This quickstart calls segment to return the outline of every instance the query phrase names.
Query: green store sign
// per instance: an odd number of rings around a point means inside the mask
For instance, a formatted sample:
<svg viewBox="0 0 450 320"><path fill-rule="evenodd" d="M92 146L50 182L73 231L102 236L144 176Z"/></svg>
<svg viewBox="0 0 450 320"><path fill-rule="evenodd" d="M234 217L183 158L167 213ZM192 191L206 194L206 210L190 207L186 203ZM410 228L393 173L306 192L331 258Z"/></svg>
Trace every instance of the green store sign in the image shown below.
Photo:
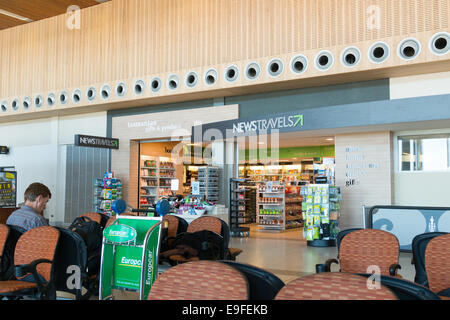
<svg viewBox="0 0 450 320"><path fill-rule="evenodd" d="M251 160L258 159L262 160L267 159L272 159L276 156L278 159L299 158L310 158L335 157L335 145L327 145L325 146L313 146L301 147L279 148L277 152L269 148L269 149L262 148L258 149L248 149L244 151L239 151L239 160Z"/></svg>

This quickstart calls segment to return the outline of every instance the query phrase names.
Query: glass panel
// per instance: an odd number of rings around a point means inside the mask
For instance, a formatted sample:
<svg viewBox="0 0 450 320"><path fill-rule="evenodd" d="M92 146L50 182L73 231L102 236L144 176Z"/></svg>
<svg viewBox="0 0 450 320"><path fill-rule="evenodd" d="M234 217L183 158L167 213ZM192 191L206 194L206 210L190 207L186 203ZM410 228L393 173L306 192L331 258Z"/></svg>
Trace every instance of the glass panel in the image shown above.
<svg viewBox="0 0 450 320"><path fill-rule="evenodd" d="M428 171L443 171L447 170L448 165L447 156L447 139L442 138L440 139L424 139L420 140L419 166L419 170Z"/></svg>
<svg viewBox="0 0 450 320"><path fill-rule="evenodd" d="M408 139L399 139L399 145L400 143L399 149L401 153L400 156L400 164L401 171L410 171L411 169L410 163L411 159L411 155L410 140Z"/></svg>
<svg viewBox="0 0 450 320"><path fill-rule="evenodd" d="M442 134L440 135L416 136L406 136L398 138L399 148L399 167L400 171L445 171L450 170L450 139L448 134Z"/></svg>
<svg viewBox="0 0 450 320"><path fill-rule="evenodd" d="M447 169L450 169L450 138L448 138L447 141Z"/></svg>

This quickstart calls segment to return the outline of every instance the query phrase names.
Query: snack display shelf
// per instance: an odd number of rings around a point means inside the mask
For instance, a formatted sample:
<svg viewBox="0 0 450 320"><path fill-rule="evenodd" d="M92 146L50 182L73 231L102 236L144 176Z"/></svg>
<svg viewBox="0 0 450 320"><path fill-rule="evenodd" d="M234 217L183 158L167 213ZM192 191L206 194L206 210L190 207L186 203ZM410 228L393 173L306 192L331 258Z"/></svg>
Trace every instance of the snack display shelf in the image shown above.
<svg viewBox="0 0 450 320"><path fill-rule="evenodd" d="M285 216L285 186L277 182L266 182L268 183L261 184L257 186L257 221L260 228L258 231L281 231L285 230L286 223Z"/></svg>
<svg viewBox="0 0 450 320"><path fill-rule="evenodd" d="M170 181L167 181L175 178L175 171L174 164L170 161L165 160L163 161L161 157L157 157L141 155L139 173L140 173L139 182L140 187L139 198L139 207L147 207L155 204L159 199L161 197L168 195L170 192L169 188L171 188Z"/></svg>
<svg viewBox="0 0 450 320"><path fill-rule="evenodd" d="M252 222L251 217L249 213L247 213L246 206L245 188L243 185L246 181L243 179L230 179L230 208L229 215L230 233L232 237L241 236L248 236L251 228L239 226L242 224Z"/></svg>

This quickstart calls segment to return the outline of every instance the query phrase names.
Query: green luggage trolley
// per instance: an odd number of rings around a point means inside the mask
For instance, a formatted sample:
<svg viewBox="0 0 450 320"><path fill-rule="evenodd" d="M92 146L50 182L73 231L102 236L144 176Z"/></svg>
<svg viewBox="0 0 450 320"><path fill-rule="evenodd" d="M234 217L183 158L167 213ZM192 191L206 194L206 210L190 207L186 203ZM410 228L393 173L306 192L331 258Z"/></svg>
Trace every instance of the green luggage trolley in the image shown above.
<svg viewBox="0 0 450 320"><path fill-rule="evenodd" d="M111 225L104 229L103 236L99 286L99 300L114 299L113 290L115 289L139 292L139 300L146 300L148 296L150 289L158 274L158 259L161 230L162 217L149 217L121 216L119 215L115 222Z"/></svg>

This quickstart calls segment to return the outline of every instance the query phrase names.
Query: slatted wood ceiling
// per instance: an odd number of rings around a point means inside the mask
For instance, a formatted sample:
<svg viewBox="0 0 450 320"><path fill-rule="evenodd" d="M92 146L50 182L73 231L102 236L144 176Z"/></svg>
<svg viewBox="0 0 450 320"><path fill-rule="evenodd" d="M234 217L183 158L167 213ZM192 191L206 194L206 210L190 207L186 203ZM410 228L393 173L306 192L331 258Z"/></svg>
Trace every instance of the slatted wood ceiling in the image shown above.
<svg viewBox="0 0 450 320"><path fill-rule="evenodd" d="M68 7L75 5L82 9L91 6L99 4L104 1L90 0L0 0L0 30L24 24L29 22L9 16L1 12L1 10L14 14L32 21L36 21L62 14L67 12Z"/></svg>
<svg viewBox="0 0 450 320"><path fill-rule="evenodd" d="M450 0L159 0L115 0L81 10L81 28L73 31L66 27L67 14L0 31L0 99L10 102L15 98L32 97L39 93L45 96L51 91L57 95L63 90L70 92L79 87L84 94L88 86L96 86L97 90L107 82L113 89L118 80L127 82L129 94L121 101L136 101L137 97L130 93L136 79L141 78L148 82L152 76L159 76L165 82L169 74L176 73L182 79L189 70L196 70L201 78L206 68L216 67L221 76L226 65L236 63L242 72L247 62L256 61L264 68L268 60L276 56L284 60L286 73L274 80L262 69L262 76L256 81L248 81L241 76L236 83L228 84L223 81L212 87L205 86L202 79L196 89L187 89L183 84L176 92L165 87L155 96L167 96L188 93L200 93L194 98L205 98L202 93L217 89L226 89L220 95L246 92L246 87L287 80L296 80L298 76L289 71L289 59L298 52L307 55L311 65L302 77L305 85L323 85L322 75L346 74L344 81L357 81L415 73L414 64L422 73L434 71L427 63L447 62L449 56L433 56L426 48L431 35L439 31L448 31ZM413 61L403 61L393 53L388 61L379 66L367 60L368 47L375 41L381 40L388 42L393 52L400 40L410 36L418 37L424 47L420 56ZM332 50L337 61L341 50L350 45L359 46L364 57L358 66L350 69L337 63L327 72L318 71L312 66L314 57L322 49ZM368 8L375 4L380 11L380 28L367 28ZM78 105L54 106L66 109L104 103L100 97L91 103L84 100ZM10 107L7 112L0 113L0 117L4 115L46 111L51 108L12 111ZM147 88L141 99L154 97ZM380 70L366 76L359 71ZM448 68L448 63L438 70ZM78 1L67 0L73 4ZM283 88L289 88L284 82Z"/></svg>

